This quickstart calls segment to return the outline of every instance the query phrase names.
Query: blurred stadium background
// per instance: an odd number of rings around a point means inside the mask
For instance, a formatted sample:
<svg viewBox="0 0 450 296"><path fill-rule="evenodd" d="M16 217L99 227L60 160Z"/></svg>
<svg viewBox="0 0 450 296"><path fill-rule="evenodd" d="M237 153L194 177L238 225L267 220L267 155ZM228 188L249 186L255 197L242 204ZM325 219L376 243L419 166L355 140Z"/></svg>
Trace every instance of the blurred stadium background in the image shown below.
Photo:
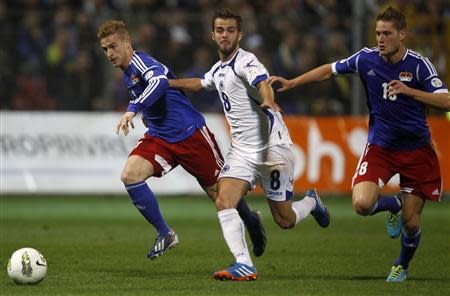
<svg viewBox="0 0 450 296"><path fill-rule="evenodd" d="M69 110L98 111L123 110L127 104L125 89L122 85L119 71L113 71L103 55L96 38L97 27L104 21L111 18L125 20L132 34L135 48L149 53L174 70L179 77L202 75L218 59L210 41L211 17L216 7L229 7L243 16L243 29L245 33L241 46L257 54L272 74L293 77L323 63L346 57L363 46L375 46L373 17L382 9L390 5L399 8L406 14L410 32L408 46L429 57L446 83L450 85L450 6L448 0L406 0L382 1L372 0L350 1L325 0L321 1L297 0L239 1L181 0L1 0L0 5L0 35L3 41L0 51L1 83L0 87L1 109L6 110ZM353 83L350 78L341 78L278 97L286 113L298 115L321 115L366 114L366 109L362 96L360 83ZM215 94L204 94L190 97L202 112L222 112L219 100L208 99Z"/></svg>
<svg viewBox="0 0 450 296"><path fill-rule="evenodd" d="M264 1L150 0L0 0L0 87L1 181L0 266L5 267L7 258L14 250L27 245L41 250L50 262L49 277L38 288L28 287L19 290L6 280L6 272L0 276L0 295L147 295L148 290L167 295L234 295L241 293L252 295L297 294L299 290L309 295L403 295L448 295L449 288L450 221L448 195L450 191L450 116L441 110L429 109L430 124L444 179L444 202L427 206L424 212L424 240L416 259L411 281L399 290L379 285L384 279L399 245L388 240L383 230L384 216L364 220L352 212L349 196L351 177L366 140L367 114L363 87L357 77L341 77L277 96L296 147L296 190L300 194L311 186L324 193L337 223L324 235L309 221L298 231L286 235L270 221L270 214L258 191L249 199L252 206L263 210L269 234L268 254L257 261L264 276L257 286L225 286L211 283L208 276L218 264L229 264L212 204L203 195L195 180L178 168L161 179L149 180L150 185L160 197L163 213L181 234L182 244L170 255L155 263L144 261L145 251L153 241L153 232L131 205L120 181L120 171L130 150L144 131L141 125L128 137L114 135L115 124L128 102L120 71L112 68L100 49L96 34L98 26L107 19L120 19L126 22L132 35L134 48L149 53L170 68L180 77L202 76L218 58L210 41L211 17L215 8L228 7L242 15L244 36L240 46L255 53L273 74L291 78L321 64L346 57L364 46L375 46L373 16L390 5L399 8L406 14L410 33L407 46L431 58L440 76L450 85L450 0L338 0L270 0ZM187 94L197 108L204 114L224 153L229 142L221 104L215 93ZM385 190L392 192L398 190L395 179ZM374 250L383 250L378 257L373 255Z"/></svg>

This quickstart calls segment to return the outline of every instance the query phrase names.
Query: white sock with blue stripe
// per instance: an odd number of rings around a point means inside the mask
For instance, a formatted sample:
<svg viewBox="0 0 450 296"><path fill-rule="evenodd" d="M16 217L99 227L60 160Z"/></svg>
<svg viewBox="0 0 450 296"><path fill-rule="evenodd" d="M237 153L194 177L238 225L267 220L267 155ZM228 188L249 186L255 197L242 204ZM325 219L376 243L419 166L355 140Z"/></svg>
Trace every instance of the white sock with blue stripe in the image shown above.
<svg viewBox="0 0 450 296"><path fill-rule="evenodd" d="M235 256L236 262L245 264L253 267L253 263L249 253L245 238L245 230L243 222L240 217L236 209L227 209L218 212L218 216L222 229L225 240L231 252Z"/></svg>

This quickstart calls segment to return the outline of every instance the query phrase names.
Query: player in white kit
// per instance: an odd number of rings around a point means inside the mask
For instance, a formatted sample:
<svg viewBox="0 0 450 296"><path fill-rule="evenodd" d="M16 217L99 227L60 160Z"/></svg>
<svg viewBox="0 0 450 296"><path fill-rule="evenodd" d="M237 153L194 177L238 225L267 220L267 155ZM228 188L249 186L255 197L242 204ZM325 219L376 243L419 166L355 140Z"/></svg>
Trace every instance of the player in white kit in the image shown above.
<svg viewBox="0 0 450 296"><path fill-rule="evenodd" d="M217 45L220 59L202 79L194 78L170 80L169 85L189 91L197 91L201 89L217 90L222 101L224 112L231 129L231 146L219 176L218 192L216 206L224 237L236 261L231 267L214 273L214 278L220 280L231 280L240 281L257 279L257 274L246 244L243 223L235 208L240 199L258 183L263 187L275 222L282 228L287 229L292 228L311 213L321 227L328 227L330 220L329 213L315 190L309 190L302 200L293 202L293 179L294 158L291 150L292 142L287 128L283 120L278 106L275 102L272 87L264 81L269 77L267 71L254 54L239 48L239 42L243 36L240 27L241 18L227 9L217 10L212 21L212 38Z"/></svg>

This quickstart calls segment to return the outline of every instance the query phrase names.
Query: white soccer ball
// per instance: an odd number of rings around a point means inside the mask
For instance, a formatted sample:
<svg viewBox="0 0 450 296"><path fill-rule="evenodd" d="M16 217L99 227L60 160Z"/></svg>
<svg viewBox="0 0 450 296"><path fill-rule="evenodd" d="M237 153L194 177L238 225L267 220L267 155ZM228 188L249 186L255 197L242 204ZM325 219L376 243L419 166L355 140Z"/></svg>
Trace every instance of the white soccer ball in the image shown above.
<svg viewBox="0 0 450 296"><path fill-rule="evenodd" d="M17 284L36 284L43 280L47 272L47 263L43 255L38 251L32 248L21 248L13 253L8 263L7 270L9 277Z"/></svg>

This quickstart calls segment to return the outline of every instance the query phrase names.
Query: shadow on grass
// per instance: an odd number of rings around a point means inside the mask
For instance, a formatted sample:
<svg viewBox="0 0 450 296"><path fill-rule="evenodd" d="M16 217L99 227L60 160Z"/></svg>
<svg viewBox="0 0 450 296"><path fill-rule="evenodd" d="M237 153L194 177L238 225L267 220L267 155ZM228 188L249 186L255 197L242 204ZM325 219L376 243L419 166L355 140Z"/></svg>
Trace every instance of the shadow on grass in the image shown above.
<svg viewBox="0 0 450 296"><path fill-rule="evenodd" d="M101 269L91 269L92 271L102 273L107 273L125 278L139 279L142 278L154 280L163 279L173 278L186 277L187 275L202 278L206 278L213 274L209 271L189 270L184 269L176 270L157 270L125 268L103 268Z"/></svg>
<svg viewBox="0 0 450 296"><path fill-rule="evenodd" d="M425 281L444 282L448 282L449 280L449 278L443 277L408 277L407 280L407 282L418 281ZM382 279L385 280L386 278L386 276L355 276L351 277L348 277L348 279L353 280L362 280L360 281L369 280L378 280Z"/></svg>
<svg viewBox="0 0 450 296"><path fill-rule="evenodd" d="M386 278L385 274L381 276L361 275L354 276L350 275L301 275L303 276L295 275L277 275L276 277L277 279L292 280L299 280L297 279L306 280L312 280L349 281L380 281L384 282ZM411 277L407 279L408 282L419 281L417 282L424 281L428 281L448 283L449 279L448 277ZM261 278L269 278L272 276L266 276L262 275Z"/></svg>

